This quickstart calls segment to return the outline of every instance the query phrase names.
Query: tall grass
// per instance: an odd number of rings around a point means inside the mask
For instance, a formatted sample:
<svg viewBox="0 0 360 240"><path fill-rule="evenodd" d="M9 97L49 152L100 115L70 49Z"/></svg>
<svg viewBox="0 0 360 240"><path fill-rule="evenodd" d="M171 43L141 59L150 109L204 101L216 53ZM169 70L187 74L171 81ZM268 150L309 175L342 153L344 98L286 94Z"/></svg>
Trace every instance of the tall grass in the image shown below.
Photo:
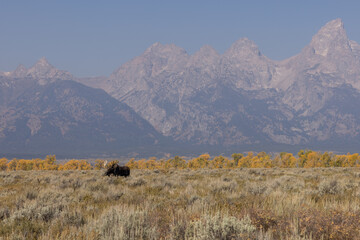
<svg viewBox="0 0 360 240"><path fill-rule="evenodd" d="M71 171L24 171L0 172L0 239L360 239L359 229L360 217L360 169L356 168L270 169L227 169L171 170L167 171L153 170L133 170L128 178L103 176L103 170Z"/></svg>

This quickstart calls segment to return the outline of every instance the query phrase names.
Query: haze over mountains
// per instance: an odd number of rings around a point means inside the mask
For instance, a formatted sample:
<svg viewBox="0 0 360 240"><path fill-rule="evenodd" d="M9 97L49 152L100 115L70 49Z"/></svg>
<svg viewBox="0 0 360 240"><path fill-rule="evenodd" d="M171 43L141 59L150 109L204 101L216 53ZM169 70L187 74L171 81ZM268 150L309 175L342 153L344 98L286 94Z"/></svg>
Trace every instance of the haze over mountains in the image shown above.
<svg viewBox="0 0 360 240"><path fill-rule="evenodd" d="M153 44L141 55L124 64L107 77L77 79L67 72L58 70L42 59L30 69L20 66L14 72L0 73L0 151L42 153L50 149L54 142L61 143L56 151L61 152L62 144L78 152L90 150L94 153L120 153L116 149L122 148L124 152L136 151L141 148L165 149L164 140L173 146L209 146L222 148L251 150L255 145L260 150L270 147L277 149L294 146L343 151L356 151L360 140L359 132L360 124L360 45L348 39L342 21L338 18L328 23L313 37L311 42L297 55L283 61L274 61L261 54L255 43L245 37L237 41L221 56L210 46L205 46L191 56L185 50L174 45ZM89 87L101 88L107 92L96 90Z"/></svg>
<svg viewBox="0 0 360 240"><path fill-rule="evenodd" d="M116 100L101 90L88 87L72 80L74 78L67 72L58 70L49 64L43 57L31 68L27 70L23 66L19 66L14 72L4 74L0 79L0 151L4 154L30 155L55 153L65 156L86 156L106 154L107 157L113 154L126 154L130 151L139 150L158 144L163 138L149 123L140 117L127 105Z"/></svg>

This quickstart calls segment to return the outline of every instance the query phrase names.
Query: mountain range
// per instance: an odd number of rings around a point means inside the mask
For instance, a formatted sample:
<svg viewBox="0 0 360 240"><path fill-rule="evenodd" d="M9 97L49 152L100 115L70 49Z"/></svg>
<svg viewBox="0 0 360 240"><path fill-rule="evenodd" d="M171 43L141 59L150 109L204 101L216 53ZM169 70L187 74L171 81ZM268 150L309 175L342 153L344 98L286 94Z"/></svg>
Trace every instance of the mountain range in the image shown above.
<svg viewBox="0 0 360 240"><path fill-rule="evenodd" d="M129 106L116 100L102 90L89 87L74 81L72 76L67 72L58 70L49 64L46 59L42 58L31 68L27 70L21 65L15 71L0 77L0 151L5 155L34 155L56 153L67 157L72 156L98 156L102 154L109 156L122 154L156 145L164 139L148 122L136 114Z"/></svg>
<svg viewBox="0 0 360 240"><path fill-rule="evenodd" d="M166 149L217 149L224 153L226 149L237 150L284 150L302 148L342 151L358 151L360 140L360 110L357 106L360 102L360 44L348 39L342 19L336 19L324 25L305 48L297 55L282 61L275 61L264 56L254 42L246 38L238 39L225 53L220 54L210 46L204 46L191 56L183 49L173 44L164 45L156 42L141 55L122 65L108 77L77 78L50 65L44 57L28 70L21 64L14 72L0 72L0 151L8 153L34 153L53 152L66 153L120 154L149 149L166 152Z"/></svg>

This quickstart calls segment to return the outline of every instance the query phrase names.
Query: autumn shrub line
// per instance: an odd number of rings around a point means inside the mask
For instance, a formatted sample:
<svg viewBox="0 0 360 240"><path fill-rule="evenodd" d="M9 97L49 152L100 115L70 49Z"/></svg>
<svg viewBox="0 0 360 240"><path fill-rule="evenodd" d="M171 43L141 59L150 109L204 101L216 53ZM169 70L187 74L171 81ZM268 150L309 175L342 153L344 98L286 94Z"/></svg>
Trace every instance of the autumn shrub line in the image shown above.
<svg viewBox="0 0 360 240"><path fill-rule="evenodd" d="M0 170L6 171L25 170L90 170L98 167L99 163L97 165L93 166L85 160L70 160L63 164L57 164L55 155L49 155L44 159L33 159L29 160L23 159L13 159L10 161L5 158L0 158Z"/></svg>
<svg viewBox="0 0 360 240"><path fill-rule="evenodd" d="M339 155L327 152L323 153L309 150L301 150L296 157L291 153L283 152L274 156L265 152L261 152L257 154L250 152L245 155L240 153L235 153L229 158L222 156L217 156L211 159L210 154L203 154L195 158L188 160L178 156L168 159L160 159L158 160L154 157L147 159L136 160L133 158L125 164L132 169L148 169L152 170L156 169L160 170L177 169L217 169L221 168L225 169L248 168L303 168L326 167L360 167L360 157L358 153L353 154ZM97 159L94 164L90 164L87 160L70 160L63 164L57 164L55 155L50 155L43 159L33 159L29 160L21 159L15 159L9 160L5 158L0 158L0 170L4 171L27 170L98 170L103 169L117 161L113 161L109 162L101 159Z"/></svg>
<svg viewBox="0 0 360 240"><path fill-rule="evenodd" d="M176 156L174 158L166 160L156 160L156 158L144 159L137 160L131 159L126 165L133 169L204 169L216 169L221 168L225 169L248 168L272 168L276 167L281 168L303 168L326 167L360 167L360 158L359 153L342 155L337 155L328 152L322 153L309 150L300 150L296 158L292 153L283 152L274 156L263 152L256 154L250 152L245 156L244 154L236 153L232 154L232 158L228 158L223 156L217 156L212 159L211 160L210 155L206 154L201 155L198 157L187 161L180 157Z"/></svg>

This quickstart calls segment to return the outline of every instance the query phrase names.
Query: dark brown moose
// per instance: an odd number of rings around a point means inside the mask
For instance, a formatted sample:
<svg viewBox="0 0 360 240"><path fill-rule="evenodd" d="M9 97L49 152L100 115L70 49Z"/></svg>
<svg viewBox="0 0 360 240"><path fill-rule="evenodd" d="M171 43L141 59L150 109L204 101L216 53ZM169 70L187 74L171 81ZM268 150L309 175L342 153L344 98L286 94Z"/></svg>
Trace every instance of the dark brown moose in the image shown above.
<svg viewBox="0 0 360 240"><path fill-rule="evenodd" d="M117 176L122 176L126 177L130 176L130 168L126 166L120 166L116 163L112 165L106 170L105 175L110 176L112 175Z"/></svg>

